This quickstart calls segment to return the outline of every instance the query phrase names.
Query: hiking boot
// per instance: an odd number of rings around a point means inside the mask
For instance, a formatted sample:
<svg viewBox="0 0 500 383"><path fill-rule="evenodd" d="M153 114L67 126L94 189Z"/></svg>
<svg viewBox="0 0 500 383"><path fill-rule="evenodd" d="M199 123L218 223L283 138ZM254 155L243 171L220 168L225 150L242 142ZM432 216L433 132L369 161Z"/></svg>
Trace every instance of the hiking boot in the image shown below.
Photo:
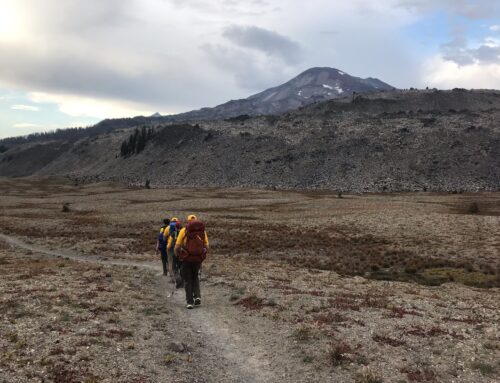
<svg viewBox="0 0 500 383"><path fill-rule="evenodd" d="M194 305L197 306L201 305L201 298L195 298L194 301Z"/></svg>
<svg viewBox="0 0 500 383"><path fill-rule="evenodd" d="M188 309L193 309L194 306L191 304L187 304L186 307Z"/></svg>

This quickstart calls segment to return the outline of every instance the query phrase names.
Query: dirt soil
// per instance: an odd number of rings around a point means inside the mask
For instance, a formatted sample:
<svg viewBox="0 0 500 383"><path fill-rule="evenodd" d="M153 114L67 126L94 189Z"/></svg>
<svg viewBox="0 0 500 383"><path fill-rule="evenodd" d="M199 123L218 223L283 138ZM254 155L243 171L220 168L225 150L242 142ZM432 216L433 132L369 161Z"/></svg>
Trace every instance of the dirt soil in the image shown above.
<svg viewBox="0 0 500 383"><path fill-rule="evenodd" d="M64 179L0 179L0 382L470 382L500 382L500 193L450 194L427 193L338 195L327 192L301 192L225 189L196 190L192 189L150 190L106 184L76 185ZM154 253L155 237L163 216L185 216L193 212L206 222L212 249L202 271L202 307L186 311L182 289L174 292L170 278L161 275L161 265Z"/></svg>

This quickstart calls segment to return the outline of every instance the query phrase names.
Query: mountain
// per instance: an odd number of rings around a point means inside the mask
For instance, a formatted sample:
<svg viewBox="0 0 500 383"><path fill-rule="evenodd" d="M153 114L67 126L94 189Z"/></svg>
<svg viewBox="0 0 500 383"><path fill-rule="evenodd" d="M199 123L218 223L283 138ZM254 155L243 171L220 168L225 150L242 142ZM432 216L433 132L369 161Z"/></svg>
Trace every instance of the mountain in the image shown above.
<svg viewBox="0 0 500 383"><path fill-rule="evenodd" d="M426 190L430 191L487 190L500 191L500 91L456 89L452 91L387 91L334 99L310 105L279 115L256 116L160 125L156 125L144 145L127 146L126 154L121 153L122 146L137 135L133 126L72 141L60 138L44 142L25 142L0 153L0 176L67 176L84 182L109 181L131 184L142 184L149 179L153 187L193 186L200 187L269 187L307 189L321 188L357 192Z"/></svg>
<svg viewBox="0 0 500 383"><path fill-rule="evenodd" d="M33 142L40 142L64 139L76 140L86 136L94 136L104 133L108 133L115 130L150 124L154 125L158 124L192 122L215 119L223 119L250 116L277 114L290 111L312 103L319 102L346 96L351 98L354 92L360 94L392 90L395 88L375 78L364 79L351 76L346 73L334 68L322 67L324 68L312 68L300 74L291 80L281 85L251 96L245 99L233 100L212 108L204 108L175 115L162 116L158 111L150 116L140 116L129 118L106 119L89 128L60 129L54 132L38 133L23 137L14 137L0 140L0 145L8 148L22 143Z"/></svg>
<svg viewBox="0 0 500 383"><path fill-rule="evenodd" d="M266 90L245 99L233 100L212 108L206 108L176 115L176 119L192 120L221 119L230 118L245 115L254 116L258 115L279 114L303 107L309 104L347 96L351 98L354 92L358 94L394 90L395 88L375 78L368 78L364 79L352 76L335 68L323 67L316 67L305 71L284 84Z"/></svg>

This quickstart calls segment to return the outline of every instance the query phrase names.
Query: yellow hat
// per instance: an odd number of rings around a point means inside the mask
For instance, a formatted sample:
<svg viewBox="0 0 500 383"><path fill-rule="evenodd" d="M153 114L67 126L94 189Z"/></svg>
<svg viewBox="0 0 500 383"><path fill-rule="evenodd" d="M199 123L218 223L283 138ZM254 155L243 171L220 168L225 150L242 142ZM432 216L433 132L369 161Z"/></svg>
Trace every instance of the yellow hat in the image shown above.
<svg viewBox="0 0 500 383"><path fill-rule="evenodd" d="M189 215L187 219L188 221L197 220L197 217L194 215Z"/></svg>
<svg viewBox="0 0 500 383"><path fill-rule="evenodd" d="M174 217L172 219L171 217L171 222L177 222L178 220L178 218Z"/></svg>

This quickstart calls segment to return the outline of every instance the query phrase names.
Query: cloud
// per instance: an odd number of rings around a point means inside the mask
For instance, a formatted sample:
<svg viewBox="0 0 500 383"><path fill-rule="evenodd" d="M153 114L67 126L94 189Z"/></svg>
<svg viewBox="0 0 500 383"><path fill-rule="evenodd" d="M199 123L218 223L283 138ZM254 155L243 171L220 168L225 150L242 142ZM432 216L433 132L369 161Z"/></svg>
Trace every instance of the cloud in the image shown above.
<svg viewBox="0 0 500 383"><path fill-rule="evenodd" d="M242 26L233 25L223 28L221 35L222 39L218 42L201 44L200 48L211 65L219 71L225 74L225 78L222 83L244 89L246 97L252 92L258 92L287 80L299 73L297 66L302 59L302 50L299 44L290 38L275 31L255 26Z"/></svg>
<svg viewBox="0 0 500 383"><path fill-rule="evenodd" d="M340 32L336 30L322 30L318 32L321 34L326 35L338 35Z"/></svg>
<svg viewBox="0 0 500 383"><path fill-rule="evenodd" d="M209 102L223 102L233 94L242 94L234 87L217 89L222 74L213 68L199 70L204 65L201 59L204 54L197 46L197 38L207 26L192 23L190 19L176 18L180 10L171 11L164 1L156 0L140 1L136 0L96 2L66 1L47 0L42 3L23 0L16 0L15 4L20 13L26 13L28 22L22 28L27 32L10 41L0 40L0 57L8 57L8 60L0 60L0 88L52 95L54 99L63 100L65 96L79 97L102 104L102 109L109 106L111 115L128 104L135 104L131 111L151 110L166 113L176 113L204 106ZM75 108L67 108L67 102L62 109L75 111ZM221 31L218 25L214 30Z"/></svg>
<svg viewBox="0 0 500 383"><path fill-rule="evenodd" d="M206 14L241 16L258 16L279 10L271 1L259 0L166 0L176 8L187 9L191 12L198 12Z"/></svg>
<svg viewBox="0 0 500 383"><path fill-rule="evenodd" d="M139 0L120 0L90 1L86 4L82 4L80 0L67 0L63 1L53 0L45 0L42 2L27 0L15 0L17 8L21 14L36 15L36 17L30 17L31 21L31 28L39 31L45 34L49 33L57 35L61 32L71 33L76 32L83 34L101 29L108 31L113 28L131 24L137 20L133 11L141 6Z"/></svg>
<svg viewBox="0 0 500 383"><path fill-rule="evenodd" d="M495 32L500 32L500 25L493 25L489 27L489 30Z"/></svg>
<svg viewBox="0 0 500 383"><path fill-rule="evenodd" d="M459 36L450 42L442 45L441 48L441 53L444 60L455 62L459 65L469 65L474 63L481 64L491 64L500 63L500 45L492 39L488 39L475 48L468 48L467 41L464 36Z"/></svg>
<svg viewBox="0 0 500 383"><path fill-rule="evenodd" d="M89 117L108 118L131 117L142 115L148 115L153 112L148 106L131 102L127 102L118 100L102 100L89 97L84 97L65 94L59 94L57 95L39 92L31 92L28 96L32 102L39 103L53 103L58 105L60 112L73 117Z"/></svg>
<svg viewBox="0 0 500 383"><path fill-rule="evenodd" d="M30 123L17 123L13 125L16 128L38 128L42 127L42 125Z"/></svg>
<svg viewBox="0 0 500 383"><path fill-rule="evenodd" d="M500 63L494 63L482 64L475 62L465 65L460 65L454 61L445 60L441 55L437 55L425 62L423 70L423 82L428 86L432 87L449 89L457 87L468 88L500 89Z"/></svg>
<svg viewBox="0 0 500 383"><path fill-rule="evenodd" d="M417 12L444 11L450 14L457 15L470 19L484 19L489 18L493 15L498 14L500 7L498 1L492 0L397 0L395 5Z"/></svg>
<svg viewBox="0 0 500 383"><path fill-rule="evenodd" d="M15 110L30 111L39 111L40 109L40 108L36 106L24 105L21 104L11 105L11 109Z"/></svg>
<svg viewBox="0 0 500 383"><path fill-rule="evenodd" d="M276 32L255 26L238 26L234 25L227 28L223 31L222 36L234 43L240 46L258 50L270 56L277 57L290 63L297 63L300 59L300 55L301 49L299 44L291 39Z"/></svg>
<svg viewBox="0 0 500 383"><path fill-rule="evenodd" d="M261 52L246 51L237 47L234 47L221 44L207 44L202 47L210 62L221 70L225 71L227 77L233 78L225 81L233 81L240 87L246 89L246 93L253 92L257 92L268 88L270 84L277 85L281 82L287 80L292 76L297 74L293 66L289 66L281 60L272 58Z"/></svg>

